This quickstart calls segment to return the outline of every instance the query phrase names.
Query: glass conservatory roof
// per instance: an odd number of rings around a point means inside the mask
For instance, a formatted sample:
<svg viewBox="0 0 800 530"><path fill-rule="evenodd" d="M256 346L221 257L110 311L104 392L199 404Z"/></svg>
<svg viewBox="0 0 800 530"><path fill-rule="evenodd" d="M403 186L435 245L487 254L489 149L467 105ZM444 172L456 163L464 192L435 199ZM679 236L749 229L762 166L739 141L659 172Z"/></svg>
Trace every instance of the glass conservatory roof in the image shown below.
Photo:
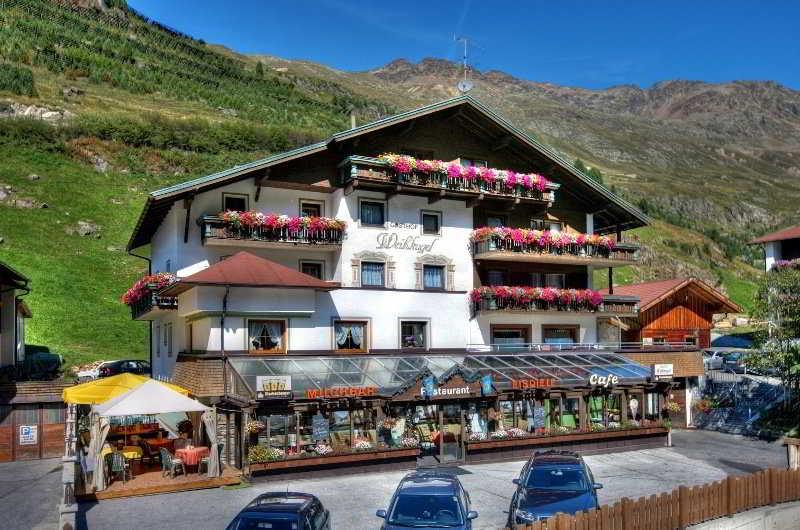
<svg viewBox="0 0 800 530"><path fill-rule="evenodd" d="M430 373L439 380L458 369L467 377L492 375L494 385L498 390L509 389L513 380L550 378L556 386L587 384L591 375L605 376L613 375L618 377L620 383L644 382L650 375L649 367L642 366L619 354L608 352L570 352L569 354L559 353L514 354L508 353L448 355L443 354L389 355L371 355L273 358L233 357L229 359L232 366L254 390L257 376L291 376L291 388L292 392L339 387L378 387L380 395L389 396L412 384L421 375Z"/></svg>

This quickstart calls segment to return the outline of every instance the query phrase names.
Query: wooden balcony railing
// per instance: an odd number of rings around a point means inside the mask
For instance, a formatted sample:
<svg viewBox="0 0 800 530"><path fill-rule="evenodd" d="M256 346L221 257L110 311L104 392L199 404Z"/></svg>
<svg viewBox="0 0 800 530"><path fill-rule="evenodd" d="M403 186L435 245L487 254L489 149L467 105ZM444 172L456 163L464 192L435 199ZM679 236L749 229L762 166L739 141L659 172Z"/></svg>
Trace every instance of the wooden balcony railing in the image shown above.
<svg viewBox="0 0 800 530"><path fill-rule="evenodd" d="M340 185L346 188L346 193L357 187L363 187L385 189L390 193L405 193L430 196L432 201L438 198L475 199L491 198L498 199L523 200L550 203L555 200L555 191L561 186L556 183L549 183L544 191L519 185L509 188L501 181L487 182L477 179L452 178L442 173L433 172L429 173L414 171L407 173L399 173L392 169L388 163L377 158L358 156L349 156L339 166L341 170Z"/></svg>
<svg viewBox="0 0 800 530"><path fill-rule="evenodd" d="M306 228L292 230L287 227L272 228L260 227L250 227L242 226L236 227L224 221L217 216L206 215L197 220L201 227L204 243L212 241L251 242L273 243L287 245L341 246L344 235L344 230L334 229L310 230Z"/></svg>
<svg viewBox="0 0 800 530"><path fill-rule="evenodd" d="M132 304L130 306L132 318L135 319L139 318L154 309L176 310L178 306L177 298L160 296L151 292L149 296L144 296Z"/></svg>
<svg viewBox="0 0 800 530"><path fill-rule="evenodd" d="M558 244L518 241L511 238L492 235L484 239L472 241L472 255L477 259L494 259L528 261L559 262L574 264L598 264L603 266L624 265L638 263L640 246L638 244L623 242L615 243L611 246L581 243Z"/></svg>

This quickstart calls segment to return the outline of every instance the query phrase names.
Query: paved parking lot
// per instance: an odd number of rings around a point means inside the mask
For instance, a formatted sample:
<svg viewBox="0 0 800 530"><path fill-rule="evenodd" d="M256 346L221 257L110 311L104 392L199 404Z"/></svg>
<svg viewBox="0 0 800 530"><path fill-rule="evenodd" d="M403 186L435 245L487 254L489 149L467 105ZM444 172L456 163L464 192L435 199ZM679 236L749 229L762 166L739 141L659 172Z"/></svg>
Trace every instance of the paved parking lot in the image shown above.
<svg viewBox="0 0 800 530"><path fill-rule="evenodd" d="M81 504L78 528L93 529L223 529L240 508L258 494L268 491L298 490L317 494L332 512L335 528L339 530L379 528L380 520L373 516L376 509L385 508L399 480L405 472L370 473L311 479L271 481L258 480L249 488L234 490L218 489ZM599 492L601 503L613 502L625 496L633 498L669 490L679 485L699 484L719 479L731 473L745 473L771 466L785 466L785 452L781 445L717 433L700 431L681 431L674 434L674 447L586 457L587 461L604 488ZM59 473L51 471L59 462L20 464L0 464L0 511L13 516L0 526L13 529L52 528L55 524ZM518 473L524 462L509 462L493 464L469 465L454 469L473 498L474 508L480 512L476 528L502 528L514 486L511 481Z"/></svg>

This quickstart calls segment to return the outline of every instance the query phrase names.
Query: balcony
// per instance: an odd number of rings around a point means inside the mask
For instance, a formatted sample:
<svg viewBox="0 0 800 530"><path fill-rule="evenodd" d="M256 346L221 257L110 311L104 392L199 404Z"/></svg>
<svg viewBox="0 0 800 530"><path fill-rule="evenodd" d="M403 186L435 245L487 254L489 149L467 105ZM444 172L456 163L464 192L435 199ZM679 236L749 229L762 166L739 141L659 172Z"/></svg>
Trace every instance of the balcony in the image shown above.
<svg viewBox="0 0 800 530"><path fill-rule="evenodd" d="M519 312L554 312L554 311L624 315L638 315L639 298L635 297L615 295L602 295L598 292L587 289L583 290L528 287L516 286L499 286L497 287L483 287L473 290L470 294L470 302L473 315L484 312L500 311Z"/></svg>
<svg viewBox="0 0 800 530"><path fill-rule="evenodd" d="M513 353L524 354L534 352L605 352L621 354L647 354L651 353L656 354L666 352L695 352L699 348L694 344L683 342L674 342L658 344L651 344L640 342L625 342L579 343L493 343L487 344L479 343L467 345L466 350L471 353L479 353L483 354L494 353L515 354Z"/></svg>
<svg viewBox="0 0 800 530"><path fill-rule="evenodd" d="M555 199L555 192L561 186L557 183L547 182L543 189L520 183L509 186L504 179L486 180L478 178L452 177L443 171L418 171L398 172L385 159L359 156L349 156L339 166L341 170L340 185L344 187L346 195L358 188L384 191L388 194L394 195L398 193L427 196L430 204L441 199L465 200L474 202L491 199L515 203L525 202L542 203L552 203Z"/></svg>
<svg viewBox="0 0 800 530"><path fill-rule="evenodd" d="M206 215L198 219L203 239L203 244L211 246L224 246L287 249L303 249L317 251L332 252L340 249L344 235L344 224L335 220L328 220L324 218L320 226L285 225L281 226L249 225L227 221L220 216ZM336 228L324 227L325 221L332 221L341 226Z"/></svg>
<svg viewBox="0 0 800 530"><path fill-rule="evenodd" d="M139 319L145 316L153 316L153 311L172 310L177 310L178 306L177 298L160 296L154 293L151 293L142 297L130 305L131 313L133 319Z"/></svg>
<svg viewBox="0 0 800 530"><path fill-rule="evenodd" d="M524 229L493 228L483 227L472 232L472 253L475 260L492 260L537 263L550 263L564 265L586 265L598 267L612 267L629 265L638 263L640 246L638 244L617 242L609 237L592 234L574 234Z"/></svg>

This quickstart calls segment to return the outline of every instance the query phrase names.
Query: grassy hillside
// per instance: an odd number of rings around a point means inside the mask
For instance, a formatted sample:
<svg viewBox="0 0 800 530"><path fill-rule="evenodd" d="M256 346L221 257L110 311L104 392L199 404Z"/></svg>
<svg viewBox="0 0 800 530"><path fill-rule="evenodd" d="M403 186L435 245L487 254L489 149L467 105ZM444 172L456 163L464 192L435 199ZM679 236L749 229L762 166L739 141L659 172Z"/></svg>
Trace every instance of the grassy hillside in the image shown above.
<svg viewBox="0 0 800 530"><path fill-rule="evenodd" d="M26 298L35 315L29 324L28 343L46 345L65 355L71 365L92 360L147 355L146 324L131 321L128 309L119 302L120 294L147 269L145 261L126 255L124 248L148 191L313 141L348 126L351 111L363 121L434 100L383 88L382 82L366 74L346 75L314 65L284 67L270 63L259 68L258 61L198 41L151 22L123 8L80 8L81 2L0 1L0 170L0 258L31 277L33 290ZM619 271L616 277L628 282L683 271L723 284L739 303L746 303L756 270L726 254L717 241L691 230L662 223L637 231L648 248L643 266ZM57 111L57 117L46 120L14 117L24 112ZM79 222L90 228L88 236L78 234ZM624 178L611 180L625 193Z"/></svg>

